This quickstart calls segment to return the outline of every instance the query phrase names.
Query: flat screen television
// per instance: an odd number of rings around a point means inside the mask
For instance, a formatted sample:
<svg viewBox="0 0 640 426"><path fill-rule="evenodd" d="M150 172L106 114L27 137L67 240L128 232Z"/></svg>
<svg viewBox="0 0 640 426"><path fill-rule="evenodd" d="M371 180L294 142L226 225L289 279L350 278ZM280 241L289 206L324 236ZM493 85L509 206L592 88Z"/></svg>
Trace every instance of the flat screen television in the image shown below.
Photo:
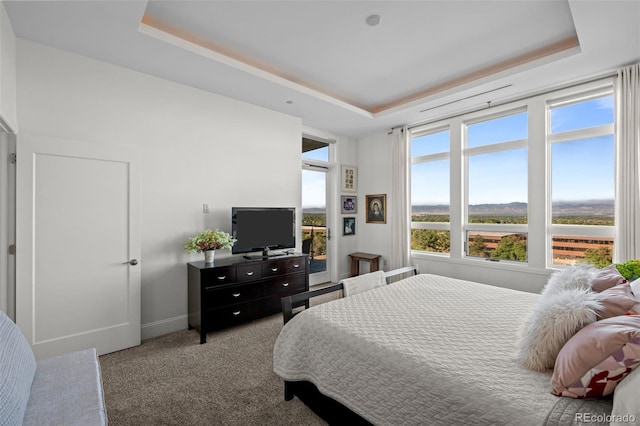
<svg viewBox="0 0 640 426"><path fill-rule="evenodd" d="M232 207L232 236L237 240L232 248L232 254L248 253L262 251L262 257L269 256L269 250L289 249L295 247L295 208L265 207Z"/></svg>

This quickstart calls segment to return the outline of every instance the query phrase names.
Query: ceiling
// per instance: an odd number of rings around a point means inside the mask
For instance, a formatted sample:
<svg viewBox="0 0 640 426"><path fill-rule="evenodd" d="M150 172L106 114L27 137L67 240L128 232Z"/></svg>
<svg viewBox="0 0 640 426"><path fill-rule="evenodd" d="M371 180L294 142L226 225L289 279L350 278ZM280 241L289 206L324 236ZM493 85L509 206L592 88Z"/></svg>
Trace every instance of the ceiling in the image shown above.
<svg viewBox="0 0 640 426"><path fill-rule="evenodd" d="M304 125L337 135L357 137L399 125L417 123L531 94L536 92L612 73L617 68L640 61L640 0L573 0L365 1L260 0L256 1L144 1L140 0L102 1L4 1L16 36L282 112L300 117ZM365 20L372 15L380 16L379 24L371 27Z"/></svg>

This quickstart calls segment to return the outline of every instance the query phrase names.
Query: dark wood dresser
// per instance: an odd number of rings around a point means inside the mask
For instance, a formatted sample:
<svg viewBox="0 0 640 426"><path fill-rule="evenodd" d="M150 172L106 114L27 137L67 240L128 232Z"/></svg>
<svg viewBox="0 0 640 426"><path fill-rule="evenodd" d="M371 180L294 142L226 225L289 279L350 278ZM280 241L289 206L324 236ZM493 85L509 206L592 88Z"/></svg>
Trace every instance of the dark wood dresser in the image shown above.
<svg viewBox="0 0 640 426"><path fill-rule="evenodd" d="M306 254L292 254L261 259L247 259L240 257L217 258L213 264L206 264L202 261L188 263L188 314L189 328L197 330L200 334L200 342L205 344L207 332L276 313L281 311L281 298L309 290L309 262Z"/></svg>

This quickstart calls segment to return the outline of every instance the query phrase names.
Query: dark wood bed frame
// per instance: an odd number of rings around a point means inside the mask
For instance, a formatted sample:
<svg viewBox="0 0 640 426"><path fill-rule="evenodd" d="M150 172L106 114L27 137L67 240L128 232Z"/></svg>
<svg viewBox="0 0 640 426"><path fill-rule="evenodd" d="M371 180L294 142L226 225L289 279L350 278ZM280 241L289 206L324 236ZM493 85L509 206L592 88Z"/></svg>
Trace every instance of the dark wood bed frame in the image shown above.
<svg viewBox="0 0 640 426"><path fill-rule="evenodd" d="M339 402L321 393L313 383L306 381L284 381L284 396L287 402L296 396L321 418L331 425L370 425L372 424ZM282 298L283 319L285 324L301 311L293 312L293 308L303 306L309 308L309 299L322 295L337 291L343 290L343 285L341 281L340 283L319 289L300 293ZM417 275L419 270L416 265L385 272L385 276L388 284L391 277L402 277L406 274Z"/></svg>

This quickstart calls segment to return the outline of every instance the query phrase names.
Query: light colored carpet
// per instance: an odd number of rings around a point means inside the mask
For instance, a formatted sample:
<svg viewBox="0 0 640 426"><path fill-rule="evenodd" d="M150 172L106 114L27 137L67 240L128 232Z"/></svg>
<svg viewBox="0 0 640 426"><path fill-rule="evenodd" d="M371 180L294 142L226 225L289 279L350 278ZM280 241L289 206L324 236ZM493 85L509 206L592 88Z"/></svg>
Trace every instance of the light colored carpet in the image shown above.
<svg viewBox="0 0 640 426"><path fill-rule="evenodd" d="M282 315L278 314L238 326L207 334L207 344L199 345L199 334L194 330L184 330L144 341L140 346L109 354L100 357L109 425L125 425L327 425L295 397L292 401L284 401L283 382L272 370L273 345L282 327ZM323 296L323 301L335 298L335 294Z"/></svg>

